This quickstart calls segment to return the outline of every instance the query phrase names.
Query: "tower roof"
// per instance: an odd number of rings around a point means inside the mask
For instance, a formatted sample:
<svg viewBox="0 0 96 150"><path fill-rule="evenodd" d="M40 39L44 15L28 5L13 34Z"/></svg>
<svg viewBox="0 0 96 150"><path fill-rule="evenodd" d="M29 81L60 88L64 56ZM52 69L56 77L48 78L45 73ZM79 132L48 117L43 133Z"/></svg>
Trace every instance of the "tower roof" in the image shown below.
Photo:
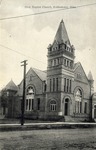
<svg viewBox="0 0 96 150"><path fill-rule="evenodd" d="M91 71L89 71L88 78L88 80L93 81L93 77Z"/></svg>
<svg viewBox="0 0 96 150"><path fill-rule="evenodd" d="M11 80L5 87L4 89L9 90L17 91L17 87L13 81Z"/></svg>
<svg viewBox="0 0 96 150"><path fill-rule="evenodd" d="M59 43L63 43L61 42L66 43L70 45L70 43L68 35L66 30L65 25L63 20L61 20L61 21L56 34L54 40L55 41Z"/></svg>

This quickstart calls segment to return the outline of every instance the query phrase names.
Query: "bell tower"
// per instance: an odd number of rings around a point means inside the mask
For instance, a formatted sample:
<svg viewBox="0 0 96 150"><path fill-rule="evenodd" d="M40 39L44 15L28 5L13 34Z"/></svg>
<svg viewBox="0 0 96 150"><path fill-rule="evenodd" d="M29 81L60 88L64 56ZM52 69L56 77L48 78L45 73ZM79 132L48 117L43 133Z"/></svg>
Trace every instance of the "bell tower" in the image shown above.
<svg viewBox="0 0 96 150"><path fill-rule="evenodd" d="M74 78L73 68L74 66L75 50L73 45L71 45L66 29L64 23L63 19L62 21L61 21L56 34L54 40L52 44L49 44L48 49L48 53L47 58L48 56L47 76L47 102L50 99L56 99L58 107L57 110L58 113L61 112L61 102L64 96L64 94L69 93L69 94L71 93L72 79L73 78Z"/></svg>

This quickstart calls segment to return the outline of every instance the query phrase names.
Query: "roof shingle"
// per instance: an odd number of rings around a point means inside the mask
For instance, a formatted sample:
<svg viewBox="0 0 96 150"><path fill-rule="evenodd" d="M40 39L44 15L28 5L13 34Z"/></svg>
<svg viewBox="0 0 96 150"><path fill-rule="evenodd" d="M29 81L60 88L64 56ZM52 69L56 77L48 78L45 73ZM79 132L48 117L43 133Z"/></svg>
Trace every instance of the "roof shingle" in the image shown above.
<svg viewBox="0 0 96 150"><path fill-rule="evenodd" d="M56 42L61 43L63 42L64 43L68 42L66 43L70 45L69 37L68 36L64 23L63 19L60 23L59 27L56 34L56 35L54 39L54 40L53 44L56 40Z"/></svg>
<svg viewBox="0 0 96 150"><path fill-rule="evenodd" d="M32 68L34 71L42 81L46 80L47 74L45 71L42 71L38 69L34 68Z"/></svg>
<svg viewBox="0 0 96 150"><path fill-rule="evenodd" d="M3 89L16 91L18 90L18 88L12 80L5 86L5 88Z"/></svg>

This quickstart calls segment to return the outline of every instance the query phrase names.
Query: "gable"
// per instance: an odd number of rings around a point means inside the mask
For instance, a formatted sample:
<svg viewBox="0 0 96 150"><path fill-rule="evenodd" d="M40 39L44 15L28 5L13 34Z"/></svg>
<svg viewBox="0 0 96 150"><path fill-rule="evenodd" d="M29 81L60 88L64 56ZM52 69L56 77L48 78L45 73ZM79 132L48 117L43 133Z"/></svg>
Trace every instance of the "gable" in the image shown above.
<svg viewBox="0 0 96 150"><path fill-rule="evenodd" d="M74 78L76 81L80 81L84 83L89 84L88 79L82 66L81 63L77 63L75 66L74 73Z"/></svg>
<svg viewBox="0 0 96 150"><path fill-rule="evenodd" d="M37 69L30 68L26 75L26 87L28 87L30 85L34 86L36 91L36 94L41 94L42 92L42 82L47 79L44 77L46 77L46 73ZM23 91L23 79L19 85L19 88L18 95L22 95Z"/></svg>
<svg viewBox="0 0 96 150"><path fill-rule="evenodd" d="M40 69L33 68L32 69L36 74L42 81L46 81L47 73L44 71L38 70Z"/></svg>

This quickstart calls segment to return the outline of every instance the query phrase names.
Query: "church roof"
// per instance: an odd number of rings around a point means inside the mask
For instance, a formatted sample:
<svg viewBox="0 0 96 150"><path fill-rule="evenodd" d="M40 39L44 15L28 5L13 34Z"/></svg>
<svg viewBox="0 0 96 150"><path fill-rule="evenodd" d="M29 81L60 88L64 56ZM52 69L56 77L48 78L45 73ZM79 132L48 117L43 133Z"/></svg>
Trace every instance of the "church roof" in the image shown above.
<svg viewBox="0 0 96 150"><path fill-rule="evenodd" d="M56 42L61 43L63 42L64 43L68 42L66 43L70 45L70 43L68 35L66 30L65 25L63 20L61 20L60 24L55 37L54 40L53 44L56 40Z"/></svg>
<svg viewBox="0 0 96 150"><path fill-rule="evenodd" d="M46 80L47 74L47 72L39 70L40 69L32 68L33 70L38 76L42 81Z"/></svg>
<svg viewBox="0 0 96 150"><path fill-rule="evenodd" d="M78 62L74 64L74 70L76 70L76 69L80 64L80 62Z"/></svg>
<svg viewBox="0 0 96 150"><path fill-rule="evenodd" d="M91 71L89 71L88 78L88 80L92 81L93 79L93 77Z"/></svg>
<svg viewBox="0 0 96 150"><path fill-rule="evenodd" d="M5 88L3 89L10 90L17 91L18 88L12 80L5 86Z"/></svg>

